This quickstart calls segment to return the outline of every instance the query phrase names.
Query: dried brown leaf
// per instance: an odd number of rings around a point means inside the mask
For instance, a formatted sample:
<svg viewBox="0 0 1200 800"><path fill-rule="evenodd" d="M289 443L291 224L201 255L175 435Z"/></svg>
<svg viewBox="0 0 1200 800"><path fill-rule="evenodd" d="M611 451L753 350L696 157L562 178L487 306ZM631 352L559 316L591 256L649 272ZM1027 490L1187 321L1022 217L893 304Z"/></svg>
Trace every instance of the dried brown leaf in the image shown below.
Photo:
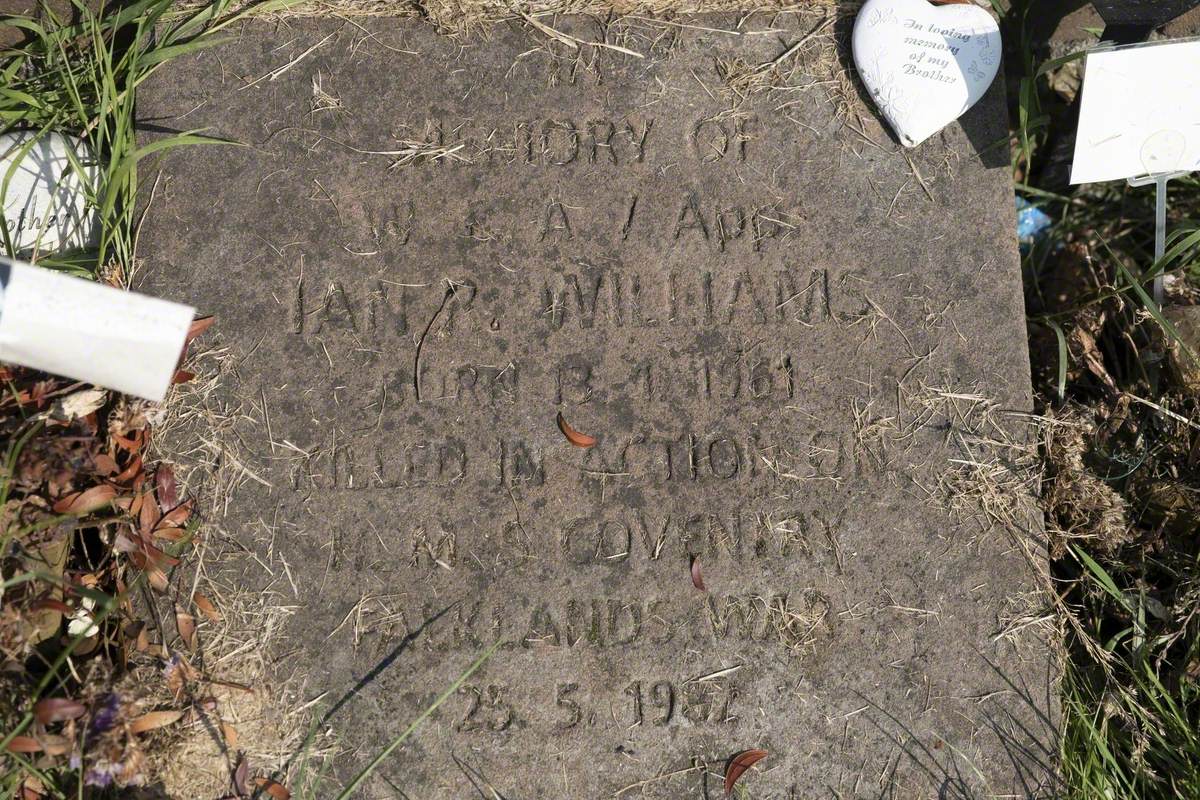
<svg viewBox="0 0 1200 800"><path fill-rule="evenodd" d="M167 525L176 526L182 526L190 516L192 508L192 501L188 500L173 508L163 516L162 522Z"/></svg>
<svg viewBox="0 0 1200 800"><path fill-rule="evenodd" d="M192 380L196 377L195 373L188 370L180 369L175 372L172 380L172 384L179 384L188 382Z"/></svg>
<svg viewBox="0 0 1200 800"><path fill-rule="evenodd" d="M119 471L119 466L113 457L104 453L98 453L93 456L93 467L97 474L105 476L111 475Z"/></svg>
<svg viewBox="0 0 1200 800"><path fill-rule="evenodd" d="M172 468L167 465L160 465L155 474L157 499L162 512L165 513L179 505L177 483Z"/></svg>
<svg viewBox="0 0 1200 800"><path fill-rule="evenodd" d="M175 613L177 628L180 635L189 651L195 651L195 637L196 627L194 617L177 604Z"/></svg>
<svg viewBox="0 0 1200 800"><path fill-rule="evenodd" d="M165 574L161 569L156 568L152 568L147 571L148 580L153 588L160 593L165 593L169 585L168 580Z"/></svg>
<svg viewBox="0 0 1200 800"><path fill-rule="evenodd" d="M693 585L699 590L703 592L707 591L703 580L699 558L693 555L691 558L690 572Z"/></svg>
<svg viewBox="0 0 1200 800"><path fill-rule="evenodd" d="M254 782L256 787L260 790L265 792L276 800L290 800L291 794L287 788L278 782L268 778L258 777Z"/></svg>
<svg viewBox="0 0 1200 800"><path fill-rule="evenodd" d="M249 774L249 763L244 753L238 753L238 761L232 777L235 791L241 796L245 796L249 794L248 778Z"/></svg>
<svg viewBox="0 0 1200 800"><path fill-rule="evenodd" d="M560 430L568 441L575 446L586 449L594 446L597 442L596 438L578 431L569 425L560 411L557 416L557 424Z"/></svg>
<svg viewBox="0 0 1200 800"><path fill-rule="evenodd" d="M153 501L148 497L144 497L139 512L139 530L143 536L149 536L161 518L161 514L158 503Z"/></svg>
<svg viewBox="0 0 1200 800"><path fill-rule="evenodd" d="M72 739L61 735L45 734L39 737L39 741L42 746L45 753L50 756L59 756L67 754L73 749L74 743Z"/></svg>
<svg viewBox="0 0 1200 800"><path fill-rule="evenodd" d="M40 724L45 725L77 718L86 713L87 708L84 704L65 698L46 698L35 704L33 711L36 719Z"/></svg>
<svg viewBox="0 0 1200 800"><path fill-rule="evenodd" d="M106 484L102 484L80 492L76 492L65 496L57 501L53 507L54 513L63 514L84 515L108 506L117 495L116 487Z"/></svg>
<svg viewBox="0 0 1200 800"><path fill-rule="evenodd" d="M135 455L131 462L126 468L113 478L113 482L123 485L128 485L142 471L143 461L141 455Z"/></svg>
<svg viewBox="0 0 1200 800"><path fill-rule="evenodd" d="M168 540L166 541L177 542L182 541L186 536L187 532L182 528L173 526L159 524L152 533L152 537Z"/></svg>
<svg viewBox="0 0 1200 800"><path fill-rule="evenodd" d="M726 768L724 786L725 796L729 797L736 782L750 767L767 756L769 752L759 749L751 749L740 752L731 758Z"/></svg>
<svg viewBox="0 0 1200 800"><path fill-rule="evenodd" d="M173 567L180 563L179 558L169 555L153 545L139 535L135 540L132 536L126 536L118 547L115 543L114 548L121 552L129 552L130 561L137 567L143 569L154 567L169 566ZM132 549L126 550L132 544Z"/></svg>
<svg viewBox="0 0 1200 800"><path fill-rule="evenodd" d="M112 441L119 447L131 453L137 454L141 452L144 442L140 431L134 431L131 437L125 437L116 433L111 433Z"/></svg>
<svg viewBox="0 0 1200 800"><path fill-rule="evenodd" d="M215 622L220 621L220 615L213 603L203 594L198 592L193 594L193 601L196 606L210 621Z"/></svg>
<svg viewBox="0 0 1200 800"><path fill-rule="evenodd" d="M23 780L16 797L20 800L42 800L47 796L45 792L45 787L41 780L35 775L26 775Z"/></svg>
<svg viewBox="0 0 1200 800"><path fill-rule="evenodd" d="M215 323L215 316L208 316L195 319L191 324L185 338L185 344L190 342L194 339L202 334Z"/></svg>
<svg viewBox="0 0 1200 800"><path fill-rule="evenodd" d="M75 614L75 609L64 602L53 598L43 598L32 603L30 607L33 611L51 610L69 616Z"/></svg>
<svg viewBox="0 0 1200 800"><path fill-rule="evenodd" d="M26 736L15 736L9 742L7 746L7 750L14 753L21 753L26 754L39 752L43 749L41 744L34 738Z"/></svg>
<svg viewBox="0 0 1200 800"><path fill-rule="evenodd" d="M185 713L181 710L171 710L167 711L157 711L149 712L138 717L128 724L131 733L138 734L170 725L180 720Z"/></svg>

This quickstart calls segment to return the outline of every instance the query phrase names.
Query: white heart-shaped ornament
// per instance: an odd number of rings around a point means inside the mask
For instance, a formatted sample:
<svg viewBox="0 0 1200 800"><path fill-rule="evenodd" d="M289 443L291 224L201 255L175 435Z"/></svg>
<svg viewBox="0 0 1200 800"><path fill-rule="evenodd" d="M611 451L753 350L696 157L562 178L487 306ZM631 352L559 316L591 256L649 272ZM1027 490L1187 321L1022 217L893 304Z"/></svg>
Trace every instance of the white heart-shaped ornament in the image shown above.
<svg viewBox="0 0 1200 800"><path fill-rule="evenodd" d="M11 245L16 254L38 253L46 254L89 247L95 243L99 228L98 212L87 197L95 192L98 174L96 164L87 143L56 132L41 134L30 129L0 134L0 199ZM5 240L0 236L0 255L4 255ZM4 177L11 172L10 181L4 186Z"/></svg>
<svg viewBox="0 0 1200 800"><path fill-rule="evenodd" d="M1001 57L1001 39L997 21L986 10L969 3L934 6L926 0L867 0L856 18L852 43L855 65L868 92L903 144L913 148L962 115L984 95L996 75Z"/></svg>

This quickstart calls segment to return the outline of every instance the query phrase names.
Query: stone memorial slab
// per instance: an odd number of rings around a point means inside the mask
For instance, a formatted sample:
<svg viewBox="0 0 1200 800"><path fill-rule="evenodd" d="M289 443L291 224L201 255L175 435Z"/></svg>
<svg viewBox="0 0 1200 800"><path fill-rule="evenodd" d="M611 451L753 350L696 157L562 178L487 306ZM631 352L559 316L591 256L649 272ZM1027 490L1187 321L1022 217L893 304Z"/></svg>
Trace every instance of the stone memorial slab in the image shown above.
<svg viewBox="0 0 1200 800"><path fill-rule="evenodd" d="M1020 620L1037 579L1021 537L1023 484L1001 478L1012 416L1031 402L1001 85L945 132L906 155L846 78L847 54L831 43L850 23L809 13L618 21L548 16L450 39L415 20L314 20L246 26L233 40L163 71L138 95L146 129L199 129L240 144L176 150L161 162L140 241L146 288L211 312L220 397L232 408L224 434L250 478L218 503L208 522L246 549L224 569L298 607L277 656L305 680L306 698L326 691L327 723L359 758L338 761L347 775L406 725L492 643L503 642L487 664L367 783L362 796L428 798L719 798L725 760L748 747L770 751L738 784L756 798L1028 796L1046 783L1051 751L1049 652ZM559 430L559 416L597 444L578 448Z"/></svg>

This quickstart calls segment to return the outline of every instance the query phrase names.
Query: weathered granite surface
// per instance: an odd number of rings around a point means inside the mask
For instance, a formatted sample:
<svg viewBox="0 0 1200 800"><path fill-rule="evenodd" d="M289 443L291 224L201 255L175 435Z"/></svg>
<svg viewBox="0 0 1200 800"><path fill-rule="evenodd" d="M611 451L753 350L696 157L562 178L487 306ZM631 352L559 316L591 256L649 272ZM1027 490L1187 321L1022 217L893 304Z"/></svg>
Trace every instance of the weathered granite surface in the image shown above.
<svg viewBox="0 0 1200 800"><path fill-rule="evenodd" d="M1111 25L1143 25L1154 27L1165 24L1191 10L1196 5L1195 0L1096 0L1093 5L1100 15Z"/></svg>
<svg viewBox="0 0 1200 800"><path fill-rule="evenodd" d="M845 82L823 32L788 54L819 22L810 15L627 20L607 29L608 41L644 55L563 43L513 23L469 39L444 38L415 21L332 19L246 27L235 40L162 71L139 95L146 126L198 129L244 144L180 149L165 159L140 242L146 287L217 315L214 344L225 352L224 392L243 408L236 424L242 457L255 474L212 521L248 548L245 580L267 584L301 607L280 653L335 710L328 721L346 744L373 754L496 639L505 642L488 664L371 780L364 797L718 797L724 760L747 747L771 752L742 782L754 798L1032 796L1045 784L1052 741L1049 652L1030 633L1006 635L1037 585L1021 537L982 512L1021 515L1022 492L992 463L1010 456L1006 410L1029 409L1030 388L1001 84L957 125L906 154ZM593 19L541 18L577 40L596 41L607 32ZM599 443L589 450L570 445L555 424L557 413ZM690 559L698 558L707 592L692 585ZM769 89L774 60L784 66L784 88Z"/></svg>

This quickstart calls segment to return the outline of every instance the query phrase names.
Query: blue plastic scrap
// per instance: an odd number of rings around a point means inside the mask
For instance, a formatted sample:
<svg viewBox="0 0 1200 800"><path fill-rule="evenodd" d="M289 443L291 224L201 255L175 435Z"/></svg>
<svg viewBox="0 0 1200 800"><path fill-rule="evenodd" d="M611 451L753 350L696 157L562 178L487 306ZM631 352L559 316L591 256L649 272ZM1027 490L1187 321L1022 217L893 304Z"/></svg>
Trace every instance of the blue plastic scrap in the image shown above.
<svg viewBox="0 0 1200 800"><path fill-rule="evenodd" d="M1052 220L1044 211L1018 195L1016 199L1018 240L1023 248L1029 247L1044 238L1053 224Z"/></svg>

